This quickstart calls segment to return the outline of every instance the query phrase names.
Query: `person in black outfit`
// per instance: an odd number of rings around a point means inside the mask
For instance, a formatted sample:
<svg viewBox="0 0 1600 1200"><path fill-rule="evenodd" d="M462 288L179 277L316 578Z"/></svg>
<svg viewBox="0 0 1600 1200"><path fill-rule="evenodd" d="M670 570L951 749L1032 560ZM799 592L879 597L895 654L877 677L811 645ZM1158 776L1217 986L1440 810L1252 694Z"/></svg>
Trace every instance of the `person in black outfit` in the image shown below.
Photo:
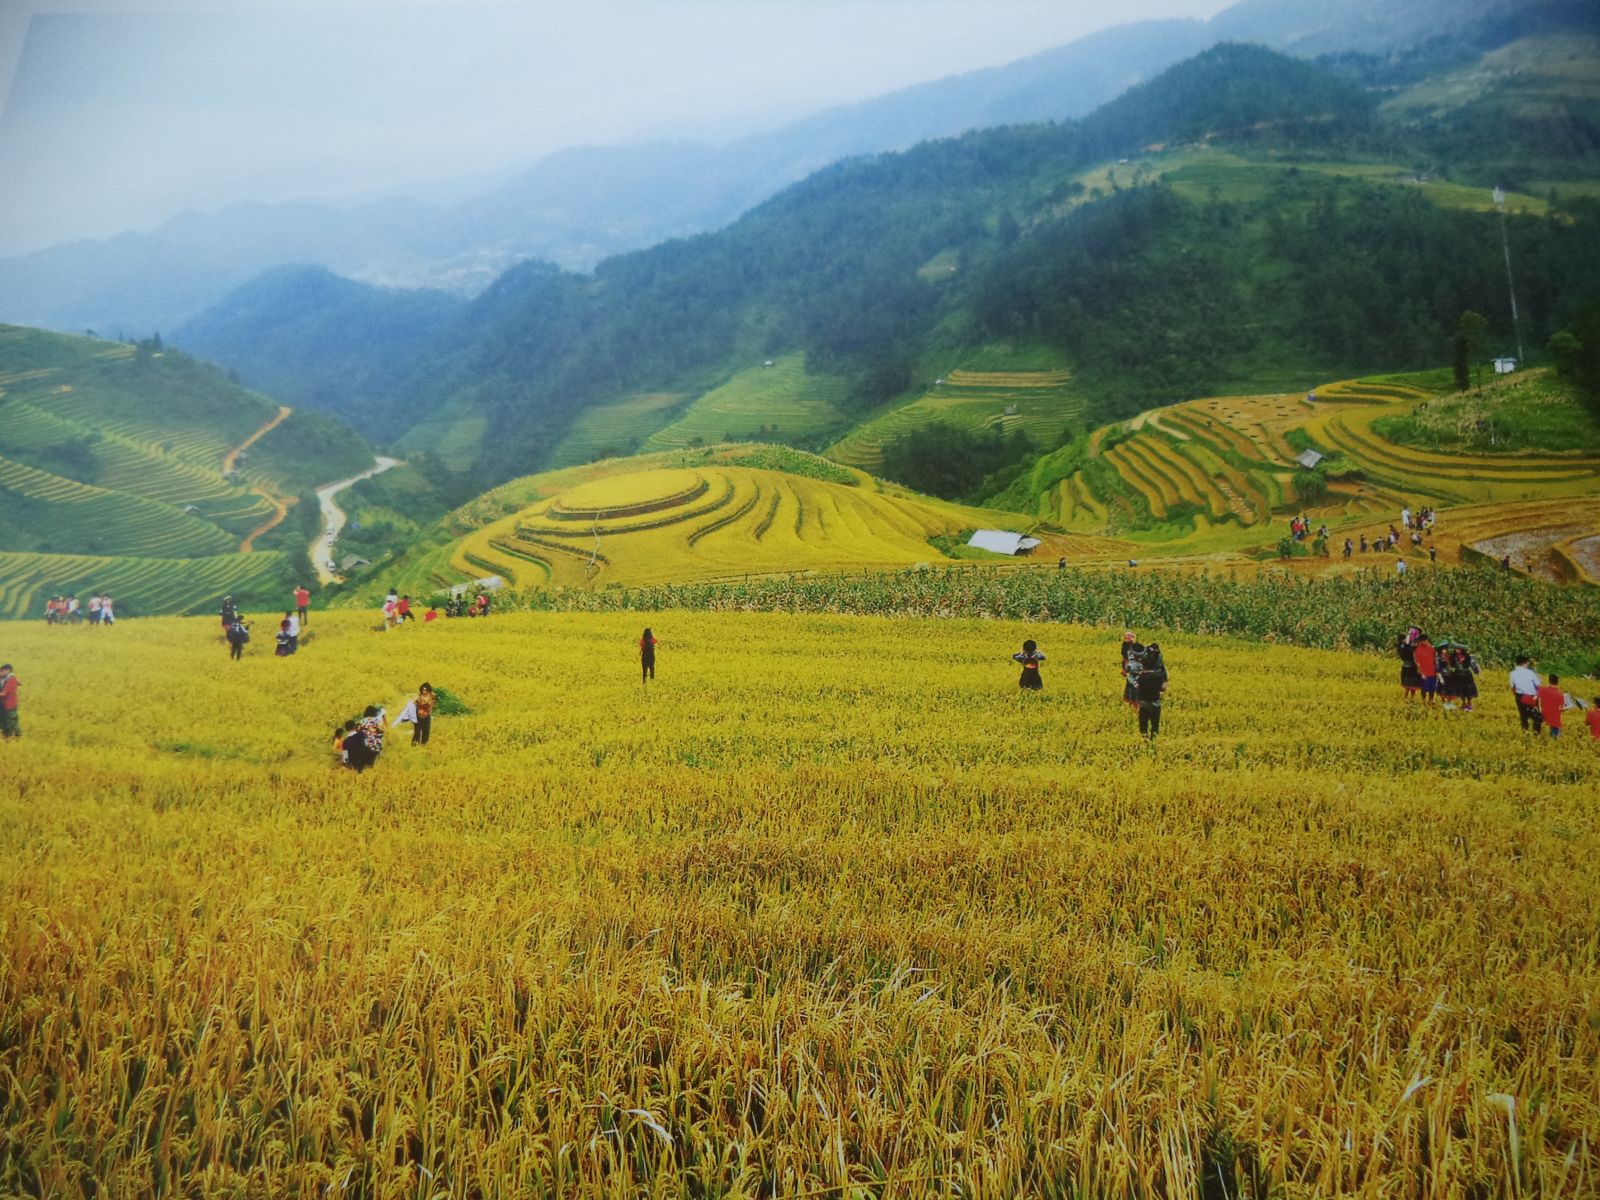
<svg viewBox="0 0 1600 1200"><path fill-rule="evenodd" d="M1162 704L1162 697L1168 682L1168 673L1158 644L1152 643L1145 650L1142 669L1138 672L1135 685L1138 699L1139 733L1152 739L1159 733Z"/></svg>
<svg viewBox="0 0 1600 1200"><path fill-rule="evenodd" d="M1013 660L1021 664L1021 674L1019 680L1019 687L1024 690L1042 690L1042 680L1039 670L1039 664L1045 661L1045 655L1038 651L1036 641L1029 639L1023 643L1022 652L1012 655Z"/></svg>
<svg viewBox="0 0 1600 1200"><path fill-rule="evenodd" d="M645 627L639 644L642 675L642 683L655 677L655 648L659 641L654 638L651 628Z"/></svg>
<svg viewBox="0 0 1600 1200"><path fill-rule="evenodd" d="M236 613L233 620L226 629L226 638L230 647L230 659L236 661L241 660L243 648L251 638L246 624L239 620Z"/></svg>

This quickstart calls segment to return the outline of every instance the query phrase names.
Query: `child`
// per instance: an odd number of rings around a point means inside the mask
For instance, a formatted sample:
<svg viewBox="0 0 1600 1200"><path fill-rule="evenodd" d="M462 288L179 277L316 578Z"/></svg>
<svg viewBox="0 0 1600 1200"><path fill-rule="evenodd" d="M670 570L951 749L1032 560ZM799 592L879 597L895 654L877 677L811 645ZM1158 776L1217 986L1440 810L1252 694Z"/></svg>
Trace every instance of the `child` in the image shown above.
<svg viewBox="0 0 1600 1200"><path fill-rule="evenodd" d="M1013 660L1021 664L1021 674L1019 678L1019 687L1024 690L1042 690L1042 679L1039 672L1039 664L1045 661L1045 655L1038 651L1036 641L1029 639L1024 641L1021 652L1011 656Z"/></svg>
<svg viewBox="0 0 1600 1200"><path fill-rule="evenodd" d="M642 683L654 678L655 666L655 648L659 642L654 637L651 629L646 626L639 643L642 674Z"/></svg>
<svg viewBox="0 0 1600 1200"><path fill-rule="evenodd" d="M413 703L415 717L413 728L412 745L424 745L428 743L431 730L431 716L436 704L436 698L430 683L424 681L419 688L419 692Z"/></svg>

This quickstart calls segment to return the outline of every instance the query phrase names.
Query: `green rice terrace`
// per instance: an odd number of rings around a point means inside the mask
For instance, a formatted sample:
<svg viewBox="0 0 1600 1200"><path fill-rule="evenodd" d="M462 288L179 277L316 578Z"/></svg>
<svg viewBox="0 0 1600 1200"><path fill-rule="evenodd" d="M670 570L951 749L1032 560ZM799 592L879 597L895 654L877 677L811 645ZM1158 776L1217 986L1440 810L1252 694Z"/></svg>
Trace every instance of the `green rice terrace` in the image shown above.
<svg viewBox="0 0 1600 1200"><path fill-rule="evenodd" d="M134 346L0 325L0 616L32 615L49 593L110 590L124 612L171 612L210 604L223 593L279 592L299 560L281 548L294 542L273 536L310 484L358 469L371 459L359 438L326 417L284 409L231 384L214 369L148 342Z"/></svg>
<svg viewBox="0 0 1600 1200"><path fill-rule="evenodd" d="M1511 556L1514 568L1554 580L1600 583L1600 464L1594 417L1545 372L1525 372L1464 395L1442 396L1439 373L1335 382L1301 394L1215 397L1150 410L1129 421L1101 428L1040 459L1021 483L995 501L1004 507L1032 509L1042 521L1071 532L1128 538L1156 555L1263 551L1277 543L1289 514L1302 514L1329 531L1330 545L1385 533L1403 508L1433 507L1443 514L1432 543L1446 562ZM1557 432L1543 440L1568 449L1526 447L1527 432L1487 447L1479 423L1498 392L1543 407L1545 423ZM1442 424L1457 433L1458 445L1436 435ZM1299 461L1309 450L1314 467Z"/></svg>

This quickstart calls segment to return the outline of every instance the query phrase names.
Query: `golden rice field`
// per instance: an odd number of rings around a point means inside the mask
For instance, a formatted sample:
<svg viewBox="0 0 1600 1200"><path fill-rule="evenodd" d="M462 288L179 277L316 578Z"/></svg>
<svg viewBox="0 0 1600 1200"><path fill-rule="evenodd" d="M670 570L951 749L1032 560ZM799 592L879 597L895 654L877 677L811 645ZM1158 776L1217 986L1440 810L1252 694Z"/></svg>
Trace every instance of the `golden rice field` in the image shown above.
<svg viewBox="0 0 1600 1200"><path fill-rule="evenodd" d="M809 569L837 570L910 565L944 559L929 537L958 537L963 530L983 526L1025 529L1032 523L1020 515L954 505L878 483L869 476L829 465L846 483L692 457L693 466L654 465L671 456L654 456L537 476L516 486L543 496L457 540L440 565L437 555L427 565L445 583L497 574L518 587L661 583ZM398 572L403 579L415 578L409 563Z"/></svg>
<svg viewBox="0 0 1600 1200"><path fill-rule="evenodd" d="M660 675L645 691L637 678L638 615L524 615L371 632L370 615L315 613L299 656L274 660L257 641L232 665L209 619L126 621L110 634L10 624L1 653L23 680L22 739L0 750L0 1195L89 1196L1402 1197L1591 1196L1600 1191L1600 755L1589 741L1523 739L1493 670L1474 718L1406 708L1387 659L1192 638L1162 638L1174 677L1160 742L1142 744L1118 698L1117 629L858 617L653 613ZM331 766L326 731L366 702L399 705L423 678L458 693L473 713L436 719L431 746L412 749L398 731L373 771L357 777ZM1019 695L1009 655L1029 635L1047 652L1042 695Z"/></svg>

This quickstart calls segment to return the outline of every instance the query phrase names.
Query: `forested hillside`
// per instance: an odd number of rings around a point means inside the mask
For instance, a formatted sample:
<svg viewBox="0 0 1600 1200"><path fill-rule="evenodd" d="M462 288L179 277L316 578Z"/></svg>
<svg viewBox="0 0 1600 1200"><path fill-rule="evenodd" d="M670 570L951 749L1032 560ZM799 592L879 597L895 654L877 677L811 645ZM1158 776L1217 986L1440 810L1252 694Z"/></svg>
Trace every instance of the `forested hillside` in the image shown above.
<svg viewBox="0 0 1600 1200"><path fill-rule="evenodd" d="M1499 224L1486 191L1441 184L1429 175L1435 126L1411 109L1403 123L1386 116L1359 63L1332 70L1250 46L1223 45L1181 64L1078 122L1001 128L833 166L786 190L726 230L607 260L588 277L532 262L506 273L456 321L383 343L387 368L414 361L388 417L409 450L441 450L488 482L542 466L579 413L644 395L700 395L762 360L799 352L846 419L861 419L921 393L948 362L999 340L1041 345L1066 358L1090 423L1231 386L1297 386L1301 376L1351 374L1447 361L1462 312L1481 311L1494 349L1513 349L1516 331L1535 350L1572 319L1600 276L1594 209L1580 198L1515 197L1506 230L1520 277L1521 331L1511 330ZM282 325L258 324L264 346L317 344L315 314L298 314ZM319 309L324 324L348 325L351 310L345 301Z"/></svg>

